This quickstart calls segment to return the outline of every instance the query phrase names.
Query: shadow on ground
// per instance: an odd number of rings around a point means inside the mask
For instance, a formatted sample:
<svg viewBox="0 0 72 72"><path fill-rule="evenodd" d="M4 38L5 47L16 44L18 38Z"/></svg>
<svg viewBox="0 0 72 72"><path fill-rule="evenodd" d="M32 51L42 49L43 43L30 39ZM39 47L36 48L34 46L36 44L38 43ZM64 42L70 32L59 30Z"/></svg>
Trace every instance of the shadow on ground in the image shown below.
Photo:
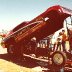
<svg viewBox="0 0 72 72"><path fill-rule="evenodd" d="M16 56L14 56L7 54L0 54L0 59L6 60L13 63L17 64L17 65L29 68L33 68L39 66L36 61L34 61L28 58ZM55 72L53 71L45 70L42 72ZM72 71L63 71L66 72L72 72ZM60 72L59 70L58 72Z"/></svg>
<svg viewBox="0 0 72 72"><path fill-rule="evenodd" d="M0 54L0 59L6 60L14 63L21 66L29 68L37 67L38 65L36 62L28 58L24 57L15 56L7 54Z"/></svg>

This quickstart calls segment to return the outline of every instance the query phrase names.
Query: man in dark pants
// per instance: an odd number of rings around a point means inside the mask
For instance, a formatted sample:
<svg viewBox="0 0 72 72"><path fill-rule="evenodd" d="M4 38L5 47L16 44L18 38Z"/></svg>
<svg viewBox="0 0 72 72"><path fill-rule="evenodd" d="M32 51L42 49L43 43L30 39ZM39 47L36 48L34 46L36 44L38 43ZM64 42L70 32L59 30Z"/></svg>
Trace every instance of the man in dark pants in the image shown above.
<svg viewBox="0 0 72 72"><path fill-rule="evenodd" d="M66 46L65 46L67 38L66 33L65 35L65 30L62 30L62 43L63 51L67 52L66 51Z"/></svg>
<svg viewBox="0 0 72 72"><path fill-rule="evenodd" d="M62 43L61 38L57 38L57 45L56 52L58 49L58 47L61 52L61 41Z"/></svg>
<svg viewBox="0 0 72 72"><path fill-rule="evenodd" d="M61 52L61 48L62 40L62 32L59 32L59 35L56 42L57 46L56 51L58 50L58 47Z"/></svg>

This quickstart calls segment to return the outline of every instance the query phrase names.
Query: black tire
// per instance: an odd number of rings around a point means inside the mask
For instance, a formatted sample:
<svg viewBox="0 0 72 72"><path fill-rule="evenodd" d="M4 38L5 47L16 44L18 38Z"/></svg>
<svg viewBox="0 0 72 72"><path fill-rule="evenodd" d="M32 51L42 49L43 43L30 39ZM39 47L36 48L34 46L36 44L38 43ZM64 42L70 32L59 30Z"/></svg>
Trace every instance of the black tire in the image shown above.
<svg viewBox="0 0 72 72"><path fill-rule="evenodd" d="M67 58L65 53L63 52L57 51L53 53L52 56L52 61L53 67L57 68L61 68L66 64Z"/></svg>
<svg viewBox="0 0 72 72"><path fill-rule="evenodd" d="M22 58L23 56L22 49L21 48L17 46L17 47L11 45L9 48L7 48L8 55L17 57Z"/></svg>
<svg viewBox="0 0 72 72"><path fill-rule="evenodd" d="M11 44L9 48L7 48L7 53L9 54L13 54L14 52L13 46Z"/></svg>

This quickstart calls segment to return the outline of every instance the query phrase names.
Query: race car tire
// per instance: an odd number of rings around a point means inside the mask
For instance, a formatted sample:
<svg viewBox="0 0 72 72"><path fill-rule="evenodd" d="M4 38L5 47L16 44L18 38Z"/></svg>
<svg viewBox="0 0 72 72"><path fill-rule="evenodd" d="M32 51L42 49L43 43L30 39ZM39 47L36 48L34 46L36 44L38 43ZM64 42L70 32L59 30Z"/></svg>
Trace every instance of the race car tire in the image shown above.
<svg viewBox="0 0 72 72"><path fill-rule="evenodd" d="M57 51L53 53L52 56L52 63L54 67L58 68L62 68L65 64L67 60L67 57L65 53L60 51Z"/></svg>
<svg viewBox="0 0 72 72"><path fill-rule="evenodd" d="M14 53L13 46L11 44L9 48L7 48L7 53L9 54L13 54Z"/></svg>

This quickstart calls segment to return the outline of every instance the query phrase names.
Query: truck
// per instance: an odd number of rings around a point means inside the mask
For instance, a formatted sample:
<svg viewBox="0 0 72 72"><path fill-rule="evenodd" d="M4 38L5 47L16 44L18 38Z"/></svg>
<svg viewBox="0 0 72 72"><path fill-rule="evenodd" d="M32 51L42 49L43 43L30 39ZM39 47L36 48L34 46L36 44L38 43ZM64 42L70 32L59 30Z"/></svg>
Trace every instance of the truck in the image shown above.
<svg viewBox="0 0 72 72"><path fill-rule="evenodd" d="M26 21L22 23L17 26L7 34L5 38L2 40L1 44L3 48L7 48L7 51L9 55L14 55L28 57L35 60L47 62L50 67L51 68L56 69L54 70L59 69L65 66L66 63L69 63L68 60L71 60L72 56L72 44L71 39L72 41L72 35L71 28L68 28L72 26L72 10L69 9L61 6L60 5L56 5L54 6L53 6L49 8L44 12L32 20L30 21ZM50 45L50 41L54 33L60 29L63 28L64 24L66 25L67 32L69 39L68 38L70 46L70 47L68 51L67 52L61 51L53 51Z"/></svg>

